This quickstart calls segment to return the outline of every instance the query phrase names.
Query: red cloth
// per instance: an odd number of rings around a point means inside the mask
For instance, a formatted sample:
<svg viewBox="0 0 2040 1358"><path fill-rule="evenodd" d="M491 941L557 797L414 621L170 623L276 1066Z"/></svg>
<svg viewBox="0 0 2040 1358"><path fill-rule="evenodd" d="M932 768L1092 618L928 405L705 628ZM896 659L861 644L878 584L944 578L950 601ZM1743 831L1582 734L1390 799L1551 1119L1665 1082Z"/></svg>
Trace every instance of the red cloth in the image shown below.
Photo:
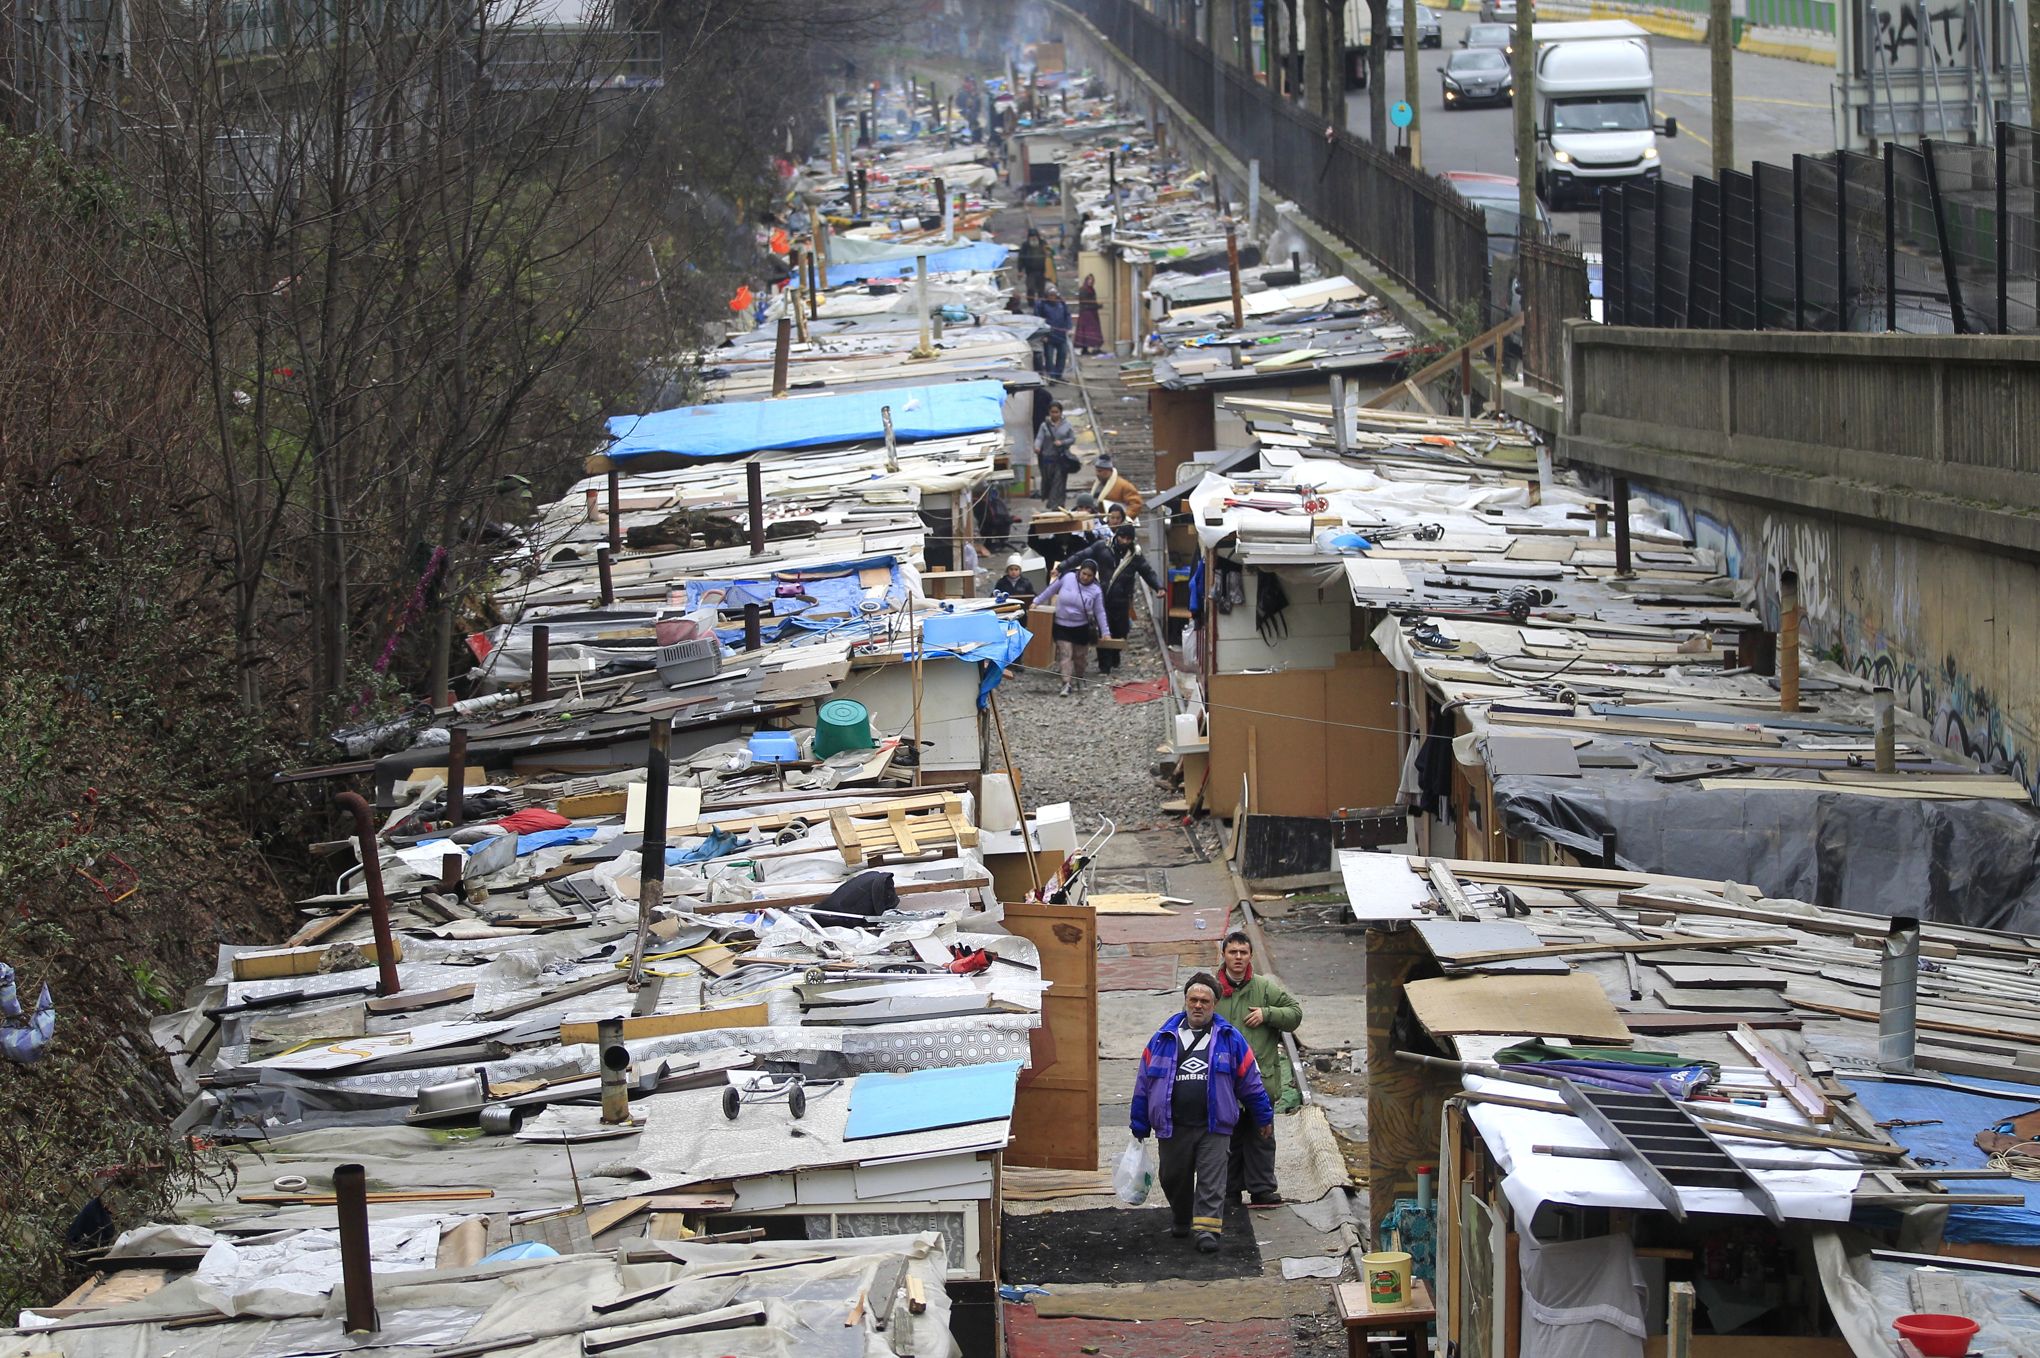
<svg viewBox="0 0 2040 1358"><path fill-rule="evenodd" d="M1220 983L1221 998L1228 998L1238 989L1250 983L1254 977L1250 962L1244 974L1237 986L1231 981L1229 972L1221 967L1218 978Z"/></svg>
<svg viewBox="0 0 2040 1358"><path fill-rule="evenodd" d="M514 834L527 834L547 830L566 828L573 823L569 819L551 810L540 807L528 807L496 820L494 823Z"/></svg>

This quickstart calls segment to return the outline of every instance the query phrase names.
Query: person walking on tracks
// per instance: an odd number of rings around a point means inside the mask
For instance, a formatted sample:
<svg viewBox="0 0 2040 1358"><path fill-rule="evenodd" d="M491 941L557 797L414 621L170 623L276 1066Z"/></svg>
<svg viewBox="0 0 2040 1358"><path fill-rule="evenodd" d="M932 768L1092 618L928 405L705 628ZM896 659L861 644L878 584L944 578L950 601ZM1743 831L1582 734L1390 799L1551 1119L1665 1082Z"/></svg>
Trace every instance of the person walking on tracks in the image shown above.
<svg viewBox="0 0 2040 1358"><path fill-rule="evenodd" d="M1030 227L1018 250L1018 266L1025 280L1027 300L1031 306L1044 294L1048 261L1048 248L1038 229Z"/></svg>
<svg viewBox="0 0 2040 1358"><path fill-rule="evenodd" d="M1130 1117L1131 1134L1142 1140L1152 1131L1159 1139L1159 1180L1172 1211L1172 1235L1180 1239L1194 1233L1200 1252L1216 1253L1223 1228L1224 1192L1231 1139L1238 1127L1250 1125L1260 1137L1272 1138L1273 1107L1247 1039L1216 1011L1220 985L1209 973L1199 972L1185 982L1182 1013L1168 1019L1148 1042L1139 1062Z"/></svg>
<svg viewBox="0 0 2040 1358"><path fill-rule="evenodd" d="M1034 448L1040 480L1040 489L1044 509L1062 511L1069 471L1079 465L1072 451L1076 440L1076 432L1065 416L1060 402L1053 402L1048 406L1046 417L1036 430Z"/></svg>
<svg viewBox="0 0 2040 1358"><path fill-rule="evenodd" d="M1217 1012L1241 1032L1255 1056L1272 1103L1280 1106L1286 1085L1286 1064L1279 1035L1296 1030L1302 1018L1301 1004L1276 980L1253 971L1251 941L1245 931L1234 930L1224 938ZM1275 1175L1275 1146L1271 1124L1268 1135L1255 1135L1236 1129L1230 1145L1227 1201L1234 1200L1244 1190L1252 1208L1271 1208L1281 1203Z"/></svg>
<svg viewBox="0 0 2040 1358"><path fill-rule="evenodd" d="M1059 574L1035 600L1035 605L1054 603L1052 633L1057 661L1063 680L1061 696L1069 697L1084 676L1089 648L1109 627L1095 565L1087 559L1078 568Z"/></svg>

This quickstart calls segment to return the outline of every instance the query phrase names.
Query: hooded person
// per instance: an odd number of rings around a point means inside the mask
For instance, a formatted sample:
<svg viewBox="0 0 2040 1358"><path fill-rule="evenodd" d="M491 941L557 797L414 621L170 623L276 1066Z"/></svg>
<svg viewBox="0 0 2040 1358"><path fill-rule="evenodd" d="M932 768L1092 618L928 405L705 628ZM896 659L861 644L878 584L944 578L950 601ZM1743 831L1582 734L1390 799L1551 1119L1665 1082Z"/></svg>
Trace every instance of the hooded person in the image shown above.
<svg viewBox="0 0 2040 1358"><path fill-rule="evenodd" d="M1108 624L1107 631L1111 638L1122 641L1129 636L1136 582L1143 580L1158 594L1162 589L1162 582L1139 548L1136 530L1130 525L1122 525L1113 532L1108 558L1100 568L1100 578ZM1098 651L1098 669L1101 676L1115 672L1120 662L1120 648L1101 645Z"/></svg>

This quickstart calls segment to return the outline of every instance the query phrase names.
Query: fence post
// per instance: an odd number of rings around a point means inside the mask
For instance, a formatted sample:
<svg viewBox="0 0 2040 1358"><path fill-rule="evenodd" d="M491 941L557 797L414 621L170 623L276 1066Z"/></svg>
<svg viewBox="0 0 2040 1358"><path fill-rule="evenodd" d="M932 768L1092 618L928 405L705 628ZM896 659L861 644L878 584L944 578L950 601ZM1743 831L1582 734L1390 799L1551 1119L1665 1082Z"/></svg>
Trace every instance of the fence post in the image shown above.
<svg viewBox="0 0 2040 1358"><path fill-rule="evenodd" d="M1886 315L1885 328L1887 333L1896 331L1897 325L1895 232L1896 228L1895 173L1891 142L1884 143L1885 200L1884 245Z"/></svg>
<svg viewBox="0 0 2040 1358"><path fill-rule="evenodd" d="M2008 199L2006 182L2008 163L2006 143L2011 131L2011 123L2000 121L1996 125L1995 166L1996 190L1996 333L2009 333L2008 316L2008 257L2011 228L2007 217Z"/></svg>
<svg viewBox="0 0 2040 1358"><path fill-rule="evenodd" d="M1803 158L1795 154L1792 163L1793 210L1792 216L1793 320L1795 330L1803 331L1807 329L1805 317L1804 250L1803 212L1805 201Z"/></svg>
<svg viewBox="0 0 2040 1358"><path fill-rule="evenodd" d="M1948 302L1955 334L1974 333L1967 321L1956 264L1950 245L1937 166L1931 142L1922 138L1922 154Z"/></svg>

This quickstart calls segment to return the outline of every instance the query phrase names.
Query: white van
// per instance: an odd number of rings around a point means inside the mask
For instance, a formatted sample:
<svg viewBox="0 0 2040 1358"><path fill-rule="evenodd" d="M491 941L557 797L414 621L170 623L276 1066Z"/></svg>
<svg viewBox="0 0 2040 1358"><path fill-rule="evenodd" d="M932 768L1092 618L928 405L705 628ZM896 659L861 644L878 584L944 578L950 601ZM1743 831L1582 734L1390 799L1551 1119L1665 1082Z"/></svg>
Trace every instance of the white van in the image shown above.
<svg viewBox="0 0 2040 1358"><path fill-rule="evenodd" d="M1536 23L1532 26L1537 145L1536 191L1554 209L1573 197L1594 200L1603 187L1660 177L1661 167L1656 135L1677 136L1676 119L1654 122L1653 75L1647 31L1626 20Z"/></svg>

